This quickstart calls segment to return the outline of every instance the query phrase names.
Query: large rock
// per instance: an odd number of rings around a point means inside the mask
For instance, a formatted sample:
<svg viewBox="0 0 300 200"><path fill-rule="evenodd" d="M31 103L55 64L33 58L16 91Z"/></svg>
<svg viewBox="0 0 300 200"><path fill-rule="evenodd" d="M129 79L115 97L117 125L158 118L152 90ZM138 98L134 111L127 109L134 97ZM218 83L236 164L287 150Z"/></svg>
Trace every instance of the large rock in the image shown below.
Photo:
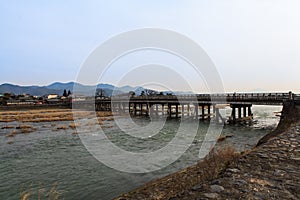
<svg viewBox="0 0 300 200"><path fill-rule="evenodd" d="M217 193L222 192L224 189L225 188L219 185L211 185L210 187L212 192Z"/></svg>

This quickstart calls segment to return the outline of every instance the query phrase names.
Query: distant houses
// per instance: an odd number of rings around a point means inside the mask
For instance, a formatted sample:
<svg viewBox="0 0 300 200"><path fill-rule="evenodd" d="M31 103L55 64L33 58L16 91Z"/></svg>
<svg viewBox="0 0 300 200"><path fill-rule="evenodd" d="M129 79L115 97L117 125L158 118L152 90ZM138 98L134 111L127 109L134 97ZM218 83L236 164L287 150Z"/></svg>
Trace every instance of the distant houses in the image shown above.
<svg viewBox="0 0 300 200"><path fill-rule="evenodd" d="M47 99L56 99L60 96L57 94L49 94L48 96L47 94Z"/></svg>
<svg viewBox="0 0 300 200"><path fill-rule="evenodd" d="M46 94L42 96L35 96L28 94L16 95L12 93L0 93L0 106L27 105L55 105L53 104L62 105L62 104L69 105L73 102L85 101L100 100L110 99L110 95L107 95L107 94L104 90L100 89L98 89L94 96L87 96L80 94L75 94L77 95L72 94L70 90L69 91L65 90L64 91L61 95L53 93ZM126 96L130 98L136 96L136 93L133 91L131 91L127 93L122 93L114 95L114 96L118 97L122 97Z"/></svg>
<svg viewBox="0 0 300 200"><path fill-rule="evenodd" d="M51 104L55 104L68 103L72 102L72 96L60 96L57 94L49 94L42 96L33 96L29 94L16 95L11 93L6 93L4 94L0 94L0 104L1 106L26 105L32 105Z"/></svg>

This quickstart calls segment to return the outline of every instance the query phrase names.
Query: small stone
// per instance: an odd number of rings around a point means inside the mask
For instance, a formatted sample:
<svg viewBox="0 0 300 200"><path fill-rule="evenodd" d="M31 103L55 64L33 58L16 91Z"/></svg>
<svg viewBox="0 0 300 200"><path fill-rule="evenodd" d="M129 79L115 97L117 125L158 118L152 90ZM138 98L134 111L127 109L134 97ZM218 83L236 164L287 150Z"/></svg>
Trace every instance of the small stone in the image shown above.
<svg viewBox="0 0 300 200"><path fill-rule="evenodd" d="M204 193L204 196L211 199L215 199L218 198L218 194L216 193Z"/></svg>
<svg viewBox="0 0 300 200"><path fill-rule="evenodd" d="M212 183L210 184L215 185L222 183L221 182L221 181L216 179L210 182Z"/></svg>
<svg viewBox="0 0 300 200"><path fill-rule="evenodd" d="M244 188L243 188L239 190L243 193L249 193L249 190Z"/></svg>
<svg viewBox="0 0 300 200"><path fill-rule="evenodd" d="M277 169L276 168L273 174L275 176L283 176L287 173L285 171Z"/></svg>
<svg viewBox="0 0 300 200"><path fill-rule="evenodd" d="M193 192L194 191L196 191L202 188L203 187L202 184L199 184L192 187Z"/></svg>
<svg viewBox="0 0 300 200"><path fill-rule="evenodd" d="M217 193L222 192L224 189L225 188L219 185L211 185L210 187L212 192Z"/></svg>
<svg viewBox="0 0 300 200"><path fill-rule="evenodd" d="M300 157L292 157L291 159L295 161L300 161Z"/></svg>
<svg viewBox="0 0 300 200"><path fill-rule="evenodd" d="M239 171L240 170L233 168L232 170L231 168L227 170L233 173L238 173Z"/></svg>
<svg viewBox="0 0 300 200"><path fill-rule="evenodd" d="M236 180L235 184L239 186L245 185L248 184L247 181L240 179L238 180Z"/></svg>
<svg viewBox="0 0 300 200"><path fill-rule="evenodd" d="M262 153L257 153L258 156L262 158L270 158L268 156Z"/></svg>

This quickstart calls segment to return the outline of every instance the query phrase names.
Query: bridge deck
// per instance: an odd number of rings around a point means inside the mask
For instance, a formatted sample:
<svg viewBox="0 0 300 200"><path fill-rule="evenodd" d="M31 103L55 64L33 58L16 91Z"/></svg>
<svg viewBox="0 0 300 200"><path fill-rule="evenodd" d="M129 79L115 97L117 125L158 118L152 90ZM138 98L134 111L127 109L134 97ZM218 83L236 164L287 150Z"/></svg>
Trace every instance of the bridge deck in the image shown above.
<svg viewBox="0 0 300 200"><path fill-rule="evenodd" d="M104 102L111 103L109 102L118 103L123 103L127 102L136 103L144 103L146 102L150 104L210 104L250 104L248 103L259 105L281 105L284 101L289 100L300 100L300 95L296 95L292 93L231 93L229 94L207 94L185 95L163 95L141 96L130 96L132 97L124 96L115 96L111 98L103 99L96 100L96 103L106 103Z"/></svg>

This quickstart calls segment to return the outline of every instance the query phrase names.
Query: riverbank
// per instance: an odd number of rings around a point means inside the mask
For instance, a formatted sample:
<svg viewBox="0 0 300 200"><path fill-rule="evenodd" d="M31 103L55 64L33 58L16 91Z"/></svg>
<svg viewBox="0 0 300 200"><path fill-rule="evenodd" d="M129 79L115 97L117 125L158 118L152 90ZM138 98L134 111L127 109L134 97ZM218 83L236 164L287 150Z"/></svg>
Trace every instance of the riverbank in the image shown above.
<svg viewBox="0 0 300 200"><path fill-rule="evenodd" d="M84 111L68 109L35 109L31 110L18 110L4 111L0 111L0 136L4 131L5 135L5 140L7 144L13 144L17 139L16 135L38 132L46 128L50 129L53 132L63 130L71 129L73 134L77 134L76 127L79 126L92 127L96 125L96 124L89 122L86 124L79 124L74 122L74 113L78 117L87 119L97 117L97 124L103 128L106 127L103 122L113 120L112 113L103 111L94 113L89 111Z"/></svg>
<svg viewBox="0 0 300 200"><path fill-rule="evenodd" d="M277 129L264 137L259 143L260 145L247 152L242 153L239 158L233 157L229 160L224 159L224 168L219 168L216 177L212 176L204 180L200 181L202 176L206 173L206 169L196 166L202 166L206 161L201 161L196 165L158 180L149 183L127 194L122 195L116 199L122 200L129 199L226 199L300 199L300 189L299 185L300 179L300 129L299 106L290 103L284 105L282 118ZM191 182L189 178L184 179L181 177L189 177L194 178L199 176L198 182Z"/></svg>

